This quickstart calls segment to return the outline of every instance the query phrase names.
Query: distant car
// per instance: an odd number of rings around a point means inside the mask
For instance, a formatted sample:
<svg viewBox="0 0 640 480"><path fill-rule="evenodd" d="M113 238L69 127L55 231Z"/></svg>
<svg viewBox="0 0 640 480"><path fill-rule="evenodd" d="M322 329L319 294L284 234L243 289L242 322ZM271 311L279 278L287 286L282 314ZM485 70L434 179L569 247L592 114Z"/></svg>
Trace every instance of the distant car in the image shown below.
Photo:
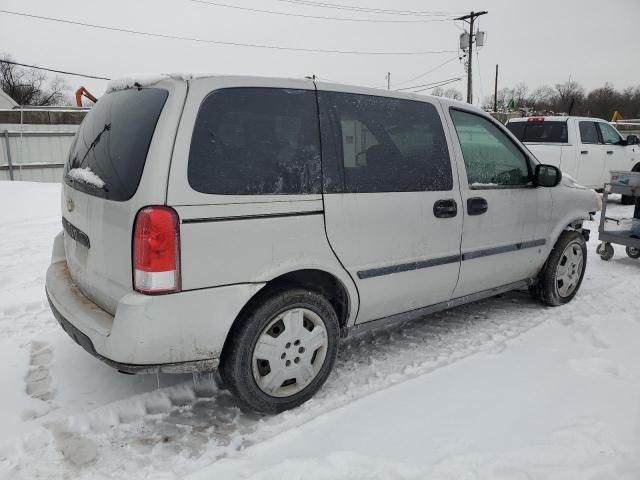
<svg viewBox="0 0 640 480"><path fill-rule="evenodd" d="M376 321L403 321L526 286L546 305L563 305L577 294L586 268L585 220L597 209L597 194L562 177L557 167L541 165L505 127L475 107L441 98L292 79L215 76L187 80L179 78L117 83L89 112L75 138L64 173L62 193L63 231L55 239L45 286L53 313L63 328L83 349L121 371L183 373L220 370L222 379L241 404L256 411L274 413L302 404L321 387L333 367L340 337L365 324Z"/></svg>
<svg viewBox="0 0 640 480"><path fill-rule="evenodd" d="M609 172L613 170L640 171L640 151L639 140L636 135L629 135L625 140L614 127L602 119L582 117L554 117L534 117L510 119L507 123L507 127L518 139L524 143L540 162L557 166L564 172L573 177L580 184L599 191L610 178ZM634 202L632 197L623 197L623 203L628 204Z"/></svg>

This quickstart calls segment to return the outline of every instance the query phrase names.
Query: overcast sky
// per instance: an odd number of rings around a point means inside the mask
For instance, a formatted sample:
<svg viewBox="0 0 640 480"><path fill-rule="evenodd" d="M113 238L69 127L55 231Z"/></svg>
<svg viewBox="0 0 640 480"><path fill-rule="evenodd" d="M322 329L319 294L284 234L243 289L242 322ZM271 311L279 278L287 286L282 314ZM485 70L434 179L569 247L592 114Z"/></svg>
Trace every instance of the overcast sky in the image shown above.
<svg viewBox="0 0 640 480"><path fill-rule="evenodd" d="M265 14L197 3L190 0L110 0L106 2L67 0L0 0L0 9L142 31L223 41L317 49L387 52L405 52L450 50L454 53L379 56L297 52L217 45L170 39L154 38L0 14L0 53L11 55L16 61L64 70L115 78L133 72L187 72L232 73L299 77L312 74L339 82L373 86L384 86L386 72L391 70L392 86L405 87L464 75L463 67L457 59L458 36L461 32L461 22L445 21L413 23L373 23L314 19ZM459 0L437 1L411 0L322 0L326 3L399 10L464 13L473 10L489 10L479 21L479 28L487 32L486 44L475 57L474 93L476 102L492 94L495 65L500 64L499 88L523 81L531 87L567 81L570 76L589 90L609 81L619 88L640 85L640 60L637 43L640 26L640 0ZM301 14L376 20L385 19L415 19L407 16L389 16L299 5L280 0L209 0L232 5ZM74 88L83 84L100 97L107 82L66 76L67 83ZM451 59L452 61L414 82L406 81ZM466 88L466 80L452 84L463 93Z"/></svg>

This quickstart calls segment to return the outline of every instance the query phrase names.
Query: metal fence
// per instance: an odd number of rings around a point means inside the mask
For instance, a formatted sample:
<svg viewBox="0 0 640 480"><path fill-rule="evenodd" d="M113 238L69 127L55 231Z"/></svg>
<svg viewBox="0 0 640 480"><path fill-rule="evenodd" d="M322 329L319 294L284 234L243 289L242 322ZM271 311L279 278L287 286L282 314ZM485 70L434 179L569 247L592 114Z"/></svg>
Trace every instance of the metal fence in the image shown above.
<svg viewBox="0 0 640 480"><path fill-rule="evenodd" d="M86 109L72 109L48 108L44 109L22 108L18 107L10 110L0 110L0 180L16 180L40 182L59 182L62 175L62 170L75 134L83 117L86 113Z"/></svg>

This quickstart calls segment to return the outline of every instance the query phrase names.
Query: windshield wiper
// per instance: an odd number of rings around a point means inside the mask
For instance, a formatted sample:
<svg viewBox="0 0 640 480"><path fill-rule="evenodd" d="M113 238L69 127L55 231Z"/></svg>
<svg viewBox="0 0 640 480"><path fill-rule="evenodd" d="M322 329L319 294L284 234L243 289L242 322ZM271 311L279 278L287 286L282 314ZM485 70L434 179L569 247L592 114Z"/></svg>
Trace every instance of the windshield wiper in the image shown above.
<svg viewBox="0 0 640 480"><path fill-rule="evenodd" d="M91 143L80 162L78 165L73 168L82 168L86 159L88 155L97 145L100 141L103 134L111 129L111 123L109 123L104 125L104 126Z"/></svg>

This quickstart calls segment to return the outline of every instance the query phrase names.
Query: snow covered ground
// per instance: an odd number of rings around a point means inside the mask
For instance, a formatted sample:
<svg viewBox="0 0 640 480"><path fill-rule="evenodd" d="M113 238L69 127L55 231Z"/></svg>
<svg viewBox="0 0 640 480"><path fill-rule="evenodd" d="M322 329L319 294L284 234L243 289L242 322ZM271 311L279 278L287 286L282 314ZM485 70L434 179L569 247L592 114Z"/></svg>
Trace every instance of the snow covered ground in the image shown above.
<svg viewBox="0 0 640 480"><path fill-rule="evenodd" d="M58 185L0 182L0 381L0 478L5 479L222 479L281 480L394 479L640 479L640 261L628 259L618 246L615 258L607 264L595 256L597 225L593 222L587 271L581 291L571 304L553 310L534 304L525 292L517 292L429 317L422 322L361 334L343 343L334 373L317 397L298 409L277 416L260 418L240 412L227 392L218 390L211 379L186 376L123 376L88 355L61 331L50 312L44 295L44 279L53 237L60 228L59 189ZM615 205L608 213L629 216L632 208Z"/></svg>

